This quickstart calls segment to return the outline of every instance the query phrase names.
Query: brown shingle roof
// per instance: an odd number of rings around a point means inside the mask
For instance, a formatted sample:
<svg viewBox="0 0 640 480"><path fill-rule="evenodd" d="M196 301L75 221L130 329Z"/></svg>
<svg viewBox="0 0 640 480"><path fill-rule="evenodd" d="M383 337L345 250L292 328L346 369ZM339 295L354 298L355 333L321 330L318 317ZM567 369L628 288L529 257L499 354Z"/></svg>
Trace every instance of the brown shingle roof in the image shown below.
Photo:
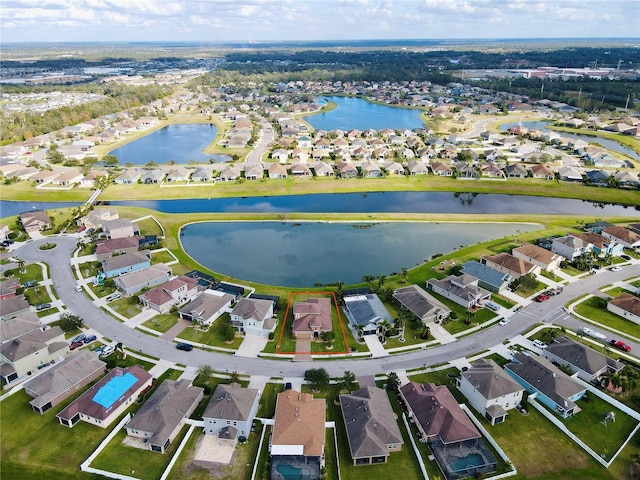
<svg viewBox="0 0 640 480"><path fill-rule="evenodd" d="M504 252L496 255L484 255L482 258L490 261L499 266L509 270L519 276L527 274L535 268L535 266L529 262L515 257L508 253Z"/></svg>
<svg viewBox="0 0 640 480"><path fill-rule="evenodd" d="M548 250L538 246L529 243L525 243L517 248L513 249L514 254L516 252L521 254L521 255L529 257L547 265L549 265L557 255Z"/></svg>
<svg viewBox="0 0 640 480"><path fill-rule="evenodd" d="M609 301L609 303L637 316L640 316L640 298L625 292L621 294L616 298Z"/></svg>
<svg viewBox="0 0 640 480"><path fill-rule="evenodd" d="M281 445L303 445L303 456L321 456L324 450L325 434L325 400L321 398L315 400L312 395L298 392L294 390L288 390L278 394L272 436L272 446Z"/></svg>

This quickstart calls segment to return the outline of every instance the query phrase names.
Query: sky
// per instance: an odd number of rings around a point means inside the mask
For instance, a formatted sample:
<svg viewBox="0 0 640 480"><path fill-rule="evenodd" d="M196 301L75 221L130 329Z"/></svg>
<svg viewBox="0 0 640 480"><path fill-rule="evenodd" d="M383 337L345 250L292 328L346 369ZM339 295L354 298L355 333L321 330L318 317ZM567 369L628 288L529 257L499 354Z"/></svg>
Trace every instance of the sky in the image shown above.
<svg viewBox="0 0 640 480"><path fill-rule="evenodd" d="M223 0L0 0L0 42L125 41L174 41L239 42L383 39L438 39L640 37L640 0Z"/></svg>

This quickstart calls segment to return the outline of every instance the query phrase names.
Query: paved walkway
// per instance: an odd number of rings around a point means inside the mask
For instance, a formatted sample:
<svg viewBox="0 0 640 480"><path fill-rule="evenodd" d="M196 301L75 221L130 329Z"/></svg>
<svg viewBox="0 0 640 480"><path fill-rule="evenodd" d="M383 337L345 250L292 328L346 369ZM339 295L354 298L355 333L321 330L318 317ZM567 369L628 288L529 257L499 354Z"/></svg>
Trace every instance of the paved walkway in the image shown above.
<svg viewBox="0 0 640 480"><path fill-rule="evenodd" d="M372 357L380 357L387 356L390 354L384 348L377 335L364 335L363 338L370 352Z"/></svg>
<svg viewBox="0 0 640 480"><path fill-rule="evenodd" d="M171 368L175 367L175 363L161 359L148 371L154 378L158 378L160 376L166 371Z"/></svg>
<svg viewBox="0 0 640 480"><path fill-rule="evenodd" d="M441 344L445 344L454 342L458 339L448 332L441 324L437 324L433 322L429 322L427 326L430 328L430 332L431 336L435 339Z"/></svg>
<svg viewBox="0 0 640 480"><path fill-rule="evenodd" d="M247 334L243 340L240 346L234 355L243 357L252 358L257 358L260 352L264 349L268 342L268 337L261 336L257 335L251 335Z"/></svg>
<svg viewBox="0 0 640 480"><path fill-rule="evenodd" d="M257 389L262 392L264 392L266 384L269 382L270 377L266 376L252 375L249 383L248 388L252 388Z"/></svg>

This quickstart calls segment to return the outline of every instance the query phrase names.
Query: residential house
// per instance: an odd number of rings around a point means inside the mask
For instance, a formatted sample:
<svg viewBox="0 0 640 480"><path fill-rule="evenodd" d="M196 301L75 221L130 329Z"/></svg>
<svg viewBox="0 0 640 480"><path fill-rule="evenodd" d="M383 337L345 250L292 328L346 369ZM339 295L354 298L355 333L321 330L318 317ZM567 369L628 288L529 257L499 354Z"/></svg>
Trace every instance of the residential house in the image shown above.
<svg viewBox="0 0 640 480"><path fill-rule="evenodd" d="M281 164L277 163L271 163L268 167L268 175L270 179L287 179L287 170L285 166Z"/></svg>
<svg viewBox="0 0 640 480"><path fill-rule="evenodd" d="M257 298L241 298L231 312L231 326L235 328L239 331L250 335L267 336L276 329L276 320L273 316L274 303L273 300L269 300Z"/></svg>
<svg viewBox="0 0 640 480"><path fill-rule="evenodd" d="M383 176L382 171L378 165L370 161L362 164L361 168L362 176L370 178L379 178Z"/></svg>
<svg viewBox="0 0 640 480"><path fill-rule="evenodd" d="M117 288L127 295L132 295L146 288L150 288L168 281L172 274L171 268L163 264L154 264L146 268L128 273L115 278L115 284Z"/></svg>
<svg viewBox="0 0 640 480"><path fill-rule="evenodd" d="M28 212L19 215L19 220L22 226L27 233L36 232L51 229L53 226L51 219L44 211L36 210Z"/></svg>
<svg viewBox="0 0 640 480"><path fill-rule="evenodd" d="M241 172L239 168L235 166L227 166L220 171L219 180L222 181L236 181L241 176Z"/></svg>
<svg viewBox="0 0 640 480"><path fill-rule="evenodd" d="M165 179L166 182L180 182L187 181L190 175L190 171L183 167L179 167L169 171L166 176Z"/></svg>
<svg viewBox="0 0 640 480"><path fill-rule="evenodd" d="M486 255L482 256L480 261L481 263L501 272L509 275L516 279L528 274L539 275L541 271L541 267L539 266L505 252L494 255Z"/></svg>
<svg viewBox="0 0 640 480"><path fill-rule="evenodd" d="M106 178L110 175L105 171L100 171L92 170L85 175L80 181L80 187L85 188L95 188L99 179L102 178Z"/></svg>
<svg viewBox="0 0 640 480"><path fill-rule="evenodd" d="M558 176L560 180L565 181L582 182L583 178L580 170L574 167L561 167L558 171Z"/></svg>
<svg viewBox="0 0 640 480"><path fill-rule="evenodd" d="M495 163L491 162L486 162L481 165L481 174L486 177L493 178L500 178L504 179L505 175L504 171L498 167Z"/></svg>
<svg viewBox="0 0 640 480"><path fill-rule="evenodd" d="M385 163L384 168L387 172L387 174L392 175L403 175L405 174L405 170L403 166L399 163L397 162L389 162Z"/></svg>
<svg viewBox="0 0 640 480"><path fill-rule="evenodd" d="M445 176L453 176L453 170L451 166L442 162L435 161L431 163L431 168L432 172L436 175Z"/></svg>
<svg viewBox="0 0 640 480"><path fill-rule="evenodd" d="M354 178L358 176L358 171L355 165L351 163L344 162L336 166L336 170L338 175L342 178Z"/></svg>
<svg viewBox="0 0 640 480"><path fill-rule="evenodd" d="M166 453L169 446L180 432L187 420L204 396L204 388L196 387L183 380L164 380L125 426L127 435L140 440L139 444L145 449L156 452Z"/></svg>
<svg viewBox="0 0 640 480"><path fill-rule="evenodd" d="M296 302L293 307L293 330L294 336L302 338L315 338L319 337L321 333L332 330L332 307L330 298L310 298L305 301Z"/></svg>
<svg viewBox="0 0 640 480"><path fill-rule="evenodd" d="M44 365L53 362L61 361L69 355L69 346L66 341L64 333L58 325L47 329L37 322L28 320L24 321L17 318L13 318L3 322L3 329L7 328L10 322L18 322L9 327L14 336L6 339L6 334L3 334L3 340L0 346L0 379L3 384L9 384L36 371ZM18 297L13 297L2 302L6 302Z"/></svg>
<svg viewBox="0 0 640 480"><path fill-rule="evenodd" d="M621 187L630 188L640 188L640 180L638 176L635 172L623 171L614 174L614 177Z"/></svg>
<svg viewBox="0 0 640 480"><path fill-rule="evenodd" d="M19 278L10 278L0 281L0 301L17 295L17 290L22 287L21 283Z"/></svg>
<svg viewBox="0 0 640 480"><path fill-rule="evenodd" d="M519 247L512 249L512 256L516 258L530 263L539 267L543 270L552 271L560 268L560 264L563 259L562 255L556 254L538 246L528 243L524 243Z"/></svg>
<svg viewBox="0 0 640 480"><path fill-rule="evenodd" d="M245 180L258 180L264 178L264 169L263 164L259 163L257 164L245 165Z"/></svg>
<svg viewBox="0 0 640 480"><path fill-rule="evenodd" d="M297 164L293 165L290 169L290 172L292 176L301 177L308 177L312 176L312 174L311 170L308 165L304 163L299 163L301 164ZM330 171L333 173L333 170Z"/></svg>
<svg viewBox="0 0 640 480"><path fill-rule="evenodd" d="M508 285L515 279L511 275L502 271L498 270L480 262L473 260L465 263L462 267L462 273L470 275L478 279L478 285L492 292L499 293L508 287Z"/></svg>
<svg viewBox="0 0 640 480"><path fill-rule="evenodd" d="M339 395L339 399L351 457L354 465L366 465L382 463L386 463L391 452L400 451L404 442L386 391L374 386L367 386L348 394Z"/></svg>
<svg viewBox="0 0 640 480"><path fill-rule="evenodd" d="M481 308L484 302L491 299L490 292L478 286L478 279L467 274L462 274L458 276L450 275L441 280L433 278L427 281L427 289L439 294L468 309Z"/></svg>
<svg viewBox="0 0 640 480"><path fill-rule="evenodd" d="M394 290L393 298L405 309L409 310L412 313L421 321L425 324L432 322L438 323L449 317L451 310L423 289L417 285L411 285Z"/></svg>
<svg viewBox="0 0 640 480"><path fill-rule="evenodd" d="M425 163L420 161L409 161L407 168L409 175L415 176L413 175L428 175L428 169Z"/></svg>
<svg viewBox="0 0 640 480"><path fill-rule="evenodd" d="M526 178L528 174L527 169L523 165L519 164L510 164L505 167L504 171L507 178Z"/></svg>
<svg viewBox="0 0 640 480"><path fill-rule="evenodd" d="M116 219L102 222L103 233L110 239L123 238L136 236L140 234L139 228L128 219L123 218Z"/></svg>
<svg viewBox="0 0 640 480"><path fill-rule="evenodd" d="M321 161L313 163L312 167L314 171L316 176L320 177L325 176L334 176L334 171L332 167L326 163Z"/></svg>
<svg viewBox="0 0 640 480"><path fill-rule="evenodd" d="M610 175L609 173L602 170L590 170L585 173L586 179L588 183L594 186L601 186L605 187L609 185Z"/></svg>
<svg viewBox="0 0 640 480"><path fill-rule="evenodd" d="M234 297L226 293L214 290L206 290L191 300L188 304L181 308L178 312L179 317L201 325L210 325L226 311L229 309L233 301Z"/></svg>
<svg viewBox="0 0 640 480"><path fill-rule="evenodd" d="M12 295L0 300L0 321L8 320L16 317L30 310L30 305L23 295Z"/></svg>
<svg viewBox="0 0 640 480"><path fill-rule="evenodd" d="M530 396L535 393L535 399L548 407L557 414L564 418L571 416L579 412L580 408L575 402L584 396L586 388L578 384L562 371L546 360L540 357L518 352L514 354L513 361L504 366L505 371L515 379L519 384L523 386Z"/></svg>
<svg viewBox="0 0 640 480"><path fill-rule="evenodd" d="M142 183L147 184L156 184L161 183L165 175L164 170L160 169L152 169L154 170L147 171L141 178Z"/></svg>
<svg viewBox="0 0 640 480"><path fill-rule="evenodd" d="M137 169L126 169L122 172L115 178L114 182L118 184L123 184L128 185L136 183L140 179L142 175L142 171Z"/></svg>
<svg viewBox="0 0 640 480"><path fill-rule="evenodd" d="M344 311L351 325L362 332L362 335L375 334L380 333L381 324L386 322L390 325L394 324L393 318L388 311L377 295L373 293L358 295L343 295Z"/></svg>
<svg viewBox="0 0 640 480"><path fill-rule="evenodd" d="M536 164L538 165L533 165L530 169L533 178L539 179L550 180L555 180L555 175L553 171L549 166L542 164Z"/></svg>
<svg viewBox="0 0 640 480"><path fill-rule="evenodd" d="M191 176L191 182L210 182L212 178L212 170L208 168L199 167L193 172Z"/></svg>
<svg viewBox="0 0 640 480"><path fill-rule="evenodd" d="M625 292L620 294L617 298L611 299L607 304L607 310L615 314L636 324L640 325L640 298Z"/></svg>
<svg viewBox="0 0 640 480"><path fill-rule="evenodd" d="M458 390L468 399L470 404L493 425L504 422L508 411L515 408L522 401L524 388L519 384L498 365L491 359L482 359L473 363L470 369L462 372L460 377L457 381Z"/></svg>
<svg viewBox="0 0 640 480"><path fill-rule="evenodd" d="M632 249L640 247L640 235L632 230L621 226L610 226L603 229L602 236L618 243L622 245L623 247Z"/></svg>
<svg viewBox="0 0 640 480"><path fill-rule="evenodd" d="M192 299L198 292L198 285L197 280L187 276L181 275L138 296L139 300L144 306L155 310L161 314L168 313L172 307L180 305Z"/></svg>
<svg viewBox="0 0 640 480"><path fill-rule="evenodd" d="M615 239L609 238L599 234L591 232L586 232L582 233L572 234L574 235L592 246L592 251L599 256L603 257L607 255L611 255L618 256L622 254L624 250L622 244L618 243Z"/></svg>
<svg viewBox="0 0 640 480"><path fill-rule="evenodd" d="M563 369L570 368L572 374L577 374L579 378L586 382L593 382L608 373L618 373L625 365L583 344L581 344L563 335L555 339L555 341L542 350L542 357L553 364L563 367Z"/></svg>
<svg viewBox="0 0 640 480"><path fill-rule="evenodd" d="M74 170L69 170L62 172L54 179L52 183L57 184L63 186L71 186L74 184L79 184L83 177L83 175L81 172Z"/></svg>
<svg viewBox="0 0 640 480"><path fill-rule="evenodd" d="M59 172L55 171L43 170L31 176L30 180L34 181L36 185L45 185L52 182L56 178L59 176Z"/></svg>
<svg viewBox="0 0 640 480"><path fill-rule="evenodd" d="M239 383L218 384L210 399L208 404L202 416L204 424L204 435L217 435L220 441L230 442L234 445L242 437L246 438L250 435L254 419L257 413L261 391L251 388L244 388Z"/></svg>
<svg viewBox="0 0 640 480"><path fill-rule="evenodd" d="M132 253L128 253L108 258L102 260L102 270L106 278L110 278L122 275L128 273L144 269L150 267L150 260L148 256L142 253L136 252Z"/></svg>
<svg viewBox="0 0 640 480"><path fill-rule="evenodd" d="M581 256L592 251L592 245L578 237L570 235L564 235L566 236L553 239L551 246L551 251L560 255L570 261L572 261Z"/></svg>
<svg viewBox="0 0 640 480"><path fill-rule="evenodd" d="M83 350L70 356L24 383L24 391L34 399L29 402L35 413L43 414L51 408L55 407L76 392L103 375L107 364L92 352Z"/></svg>
<svg viewBox="0 0 640 480"><path fill-rule="evenodd" d="M62 425L72 428L79 421L83 421L105 429L133 404L144 389L152 384L153 376L137 364L126 368L116 367L99 381L88 389L84 393L56 415Z"/></svg>
<svg viewBox="0 0 640 480"><path fill-rule="evenodd" d="M133 253L139 250L139 237L125 237L123 238L119 238L97 241L95 254L99 261L119 255L127 253Z"/></svg>
<svg viewBox="0 0 640 480"><path fill-rule="evenodd" d="M275 468L279 463L277 457L285 457L288 461L297 464L304 464L309 478L321 478L320 472L325 462L324 454L325 448L325 402L323 398L314 399L311 394L298 392L292 389L277 394L275 414L269 448L272 459L272 478L274 478Z"/></svg>
<svg viewBox="0 0 640 480"><path fill-rule="evenodd" d="M11 230L8 225L2 224L0 224L0 241L3 241L9 238L10 233L11 235Z"/></svg>
<svg viewBox="0 0 640 480"><path fill-rule="evenodd" d="M104 222L115 220L119 218L119 213L115 210L111 210L103 208L96 208L80 219L79 223L88 229L88 228L101 229Z"/></svg>

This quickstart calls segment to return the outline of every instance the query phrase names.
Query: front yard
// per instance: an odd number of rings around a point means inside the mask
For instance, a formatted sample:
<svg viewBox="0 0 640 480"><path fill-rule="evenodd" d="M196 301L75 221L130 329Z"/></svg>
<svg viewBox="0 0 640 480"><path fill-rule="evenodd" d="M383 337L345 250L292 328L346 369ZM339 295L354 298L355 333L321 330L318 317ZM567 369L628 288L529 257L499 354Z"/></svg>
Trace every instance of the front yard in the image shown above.
<svg viewBox="0 0 640 480"><path fill-rule="evenodd" d="M187 328L180 333L176 340L185 340L212 346L230 349L238 349L244 337L237 333L231 342L227 342L223 334L223 330L230 321L230 314L225 312L206 330L201 330L197 327L191 327Z"/></svg>
<svg viewBox="0 0 640 480"><path fill-rule="evenodd" d="M172 313L165 314L159 314L143 323L142 325L153 330L164 333L174 326L178 321L177 315Z"/></svg>
<svg viewBox="0 0 640 480"><path fill-rule="evenodd" d="M137 297L125 297L108 303L109 308L110 308L126 318L132 318L141 312L141 308L139 303Z"/></svg>
<svg viewBox="0 0 640 480"><path fill-rule="evenodd" d="M633 337L638 336L638 326L632 322L624 319L610 312L606 309L607 303L605 299L598 297L589 297L574 307L574 311L578 314L583 316L595 322L625 333Z"/></svg>

